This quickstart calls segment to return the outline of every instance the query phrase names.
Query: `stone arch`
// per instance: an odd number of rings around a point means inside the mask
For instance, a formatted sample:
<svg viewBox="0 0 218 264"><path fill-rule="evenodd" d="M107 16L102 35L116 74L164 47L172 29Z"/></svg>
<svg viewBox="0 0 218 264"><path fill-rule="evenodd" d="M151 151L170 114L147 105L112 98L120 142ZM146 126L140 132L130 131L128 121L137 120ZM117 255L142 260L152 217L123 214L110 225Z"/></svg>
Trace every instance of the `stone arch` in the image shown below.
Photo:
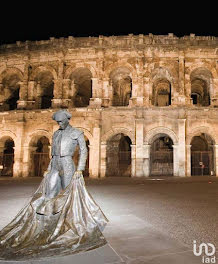
<svg viewBox="0 0 218 264"><path fill-rule="evenodd" d="M113 93L112 96L112 105L115 106L127 106L129 105L129 101L132 96L132 76L131 72L129 68L124 66L117 67L112 70L109 75L109 82L112 88Z"/></svg>
<svg viewBox="0 0 218 264"><path fill-rule="evenodd" d="M52 100L54 96L54 82L57 78L57 75L55 71L52 67L48 66L40 66L33 70L33 71L30 75L30 79L34 81L35 83L34 91L31 93L33 93L33 97L35 100L35 107L39 109L43 109L50 108L52 104Z"/></svg>
<svg viewBox="0 0 218 264"><path fill-rule="evenodd" d="M117 63L113 63L107 66L104 72L105 72L105 76L106 78L110 78L110 73L116 69L119 68L127 68L129 70L130 74L130 76L132 79L137 77L137 72L135 68L130 64L126 62L115 62Z"/></svg>
<svg viewBox="0 0 218 264"><path fill-rule="evenodd" d="M173 130L170 129L165 127L156 127L158 128L154 128L148 131L145 137L144 143L150 145L153 141L154 140L155 140L157 135L163 134L169 136L172 140L174 145L178 144L178 138Z"/></svg>
<svg viewBox="0 0 218 264"><path fill-rule="evenodd" d="M191 145L191 141L194 136L199 135L202 133L208 134L214 141L214 144L217 144L218 140L218 138L217 138L213 128L208 126L209 127L204 126L200 126L200 127L195 128L189 132L186 139L186 143L187 145Z"/></svg>
<svg viewBox="0 0 218 264"><path fill-rule="evenodd" d="M105 168L105 175L107 176L130 177L132 173L132 159L131 150L132 142L129 136L123 133L118 133L108 138L106 147Z"/></svg>
<svg viewBox="0 0 218 264"><path fill-rule="evenodd" d="M45 136L45 133L33 133L29 141L29 147L28 145L29 153L29 157L28 162L29 172L30 176L43 176L43 174L46 170L48 167L50 159L50 141L49 137Z"/></svg>
<svg viewBox="0 0 218 264"><path fill-rule="evenodd" d="M31 81L34 81L37 77L37 75L41 72L50 72L52 75L54 80L58 79L57 73L55 69L52 67L48 65L45 66L41 65L35 68L36 69L31 70L30 76L29 77Z"/></svg>
<svg viewBox="0 0 218 264"><path fill-rule="evenodd" d="M204 106L206 106L210 105L210 97L213 97L213 78L212 74L210 70L204 67L198 67L194 69L193 69L191 73L190 74L191 94L192 100L193 100L193 104Z"/></svg>
<svg viewBox="0 0 218 264"><path fill-rule="evenodd" d="M111 138L117 134L122 134L120 133L127 135L131 140L132 144L135 144L135 138L133 132L126 128L120 127L116 127L118 128L114 128L110 130L103 135L101 139L101 144L106 144L107 141Z"/></svg>
<svg viewBox="0 0 218 264"><path fill-rule="evenodd" d="M191 174L192 176L196 175L198 176L209 175L215 175L216 171L216 160L215 155L216 157L215 149L216 151L215 145L215 141L213 137L205 131L206 133L201 132L201 134L198 130L198 132L192 135L190 144L191 152L191 160L189 160L191 169Z"/></svg>
<svg viewBox="0 0 218 264"><path fill-rule="evenodd" d="M16 145L17 138L16 134L10 130L1 130L0 133L0 138L7 137L8 137L12 138Z"/></svg>
<svg viewBox="0 0 218 264"><path fill-rule="evenodd" d="M48 131L44 129L38 129L34 131L27 135L26 139L24 143L24 146L29 146L31 141L35 139L33 138L37 139L37 137L40 138L38 137L42 137L44 136L48 138L51 145L52 136L51 132Z"/></svg>
<svg viewBox="0 0 218 264"><path fill-rule="evenodd" d="M85 107L89 105L89 101L92 96L92 80L93 76L92 73L88 67L79 67L74 69L74 71L70 71L68 76L67 76L71 81L70 87L71 86L70 92L71 104L76 107Z"/></svg>
<svg viewBox="0 0 218 264"><path fill-rule="evenodd" d="M85 63L79 63L78 65L74 66L68 66L65 72L64 77L66 79L70 79L71 74L77 69L80 68L85 68L89 69L89 70L91 73L93 78L97 78L98 76L97 71L92 65Z"/></svg>
<svg viewBox="0 0 218 264"><path fill-rule="evenodd" d="M7 134L3 135L1 133L0 142L0 165L2 166L1 171L1 175L4 176L9 176L13 177L14 163L14 162L15 142L13 138Z"/></svg>
<svg viewBox="0 0 218 264"><path fill-rule="evenodd" d="M159 106L167 106L171 105L172 89L173 78L168 69L161 67L157 67L159 68L154 69L151 74L152 84L152 105Z"/></svg>
<svg viewBox="0 0 218 264"><path fill-rule="evenodd" d="M20 88L20 83L23 79L23 74L19 69L11 67L12 68L7 68L1 73L0 78L0 97L1 107L0 107L2 111L13 110L17 109L17 101L19 100Z"/></svg>

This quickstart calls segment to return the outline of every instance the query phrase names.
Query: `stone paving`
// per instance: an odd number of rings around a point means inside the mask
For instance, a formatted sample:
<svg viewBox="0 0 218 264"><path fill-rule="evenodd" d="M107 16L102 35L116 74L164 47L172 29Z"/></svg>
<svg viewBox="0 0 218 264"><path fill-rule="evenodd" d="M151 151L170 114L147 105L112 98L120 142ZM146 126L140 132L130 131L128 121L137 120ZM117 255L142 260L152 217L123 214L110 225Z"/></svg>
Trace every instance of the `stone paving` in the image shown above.
<svg viewBox="0 0 218 264"><path fill-rule="evenodd" d="M69 256L40 260L35 260L23 262L11 262L2 261L1 263L50 264L73 263L85 264L87 263L102 264L106 263L147 264L197 264L202 263L202 257L196 257L193 253L193 240L196 239L198 244L203 242L208 243L214 243L217 249L217 232L216 223L217 215L215 211L217 203L217 190L218 178L212 177L170 178L135 178L137 179L125 178L112 177L104 179L85 179L87 187L89 191L100 206L110 221L103 232L108 242L104 247L91 251ZM16 214L24 204L28 201L41 179L40 178L16 179L0 178L0 228L7 224Z"/></svg>

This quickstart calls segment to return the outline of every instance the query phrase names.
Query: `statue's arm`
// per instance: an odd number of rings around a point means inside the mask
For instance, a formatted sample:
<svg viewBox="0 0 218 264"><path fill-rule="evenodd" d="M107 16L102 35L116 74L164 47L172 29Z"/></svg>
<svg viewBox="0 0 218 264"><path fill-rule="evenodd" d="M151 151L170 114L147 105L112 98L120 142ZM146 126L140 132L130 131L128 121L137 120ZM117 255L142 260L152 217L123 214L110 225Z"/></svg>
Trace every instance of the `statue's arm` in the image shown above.
<svg viewBox="0 0 218 264"><path fill-rule="evenodd" d="M85 170L85 168L87 157L88 151L86 146L85 137L84 139L84 134L83 132L78 136L77 140L79 145L79 160L77 168L77 171L81 171Z"/></svg>

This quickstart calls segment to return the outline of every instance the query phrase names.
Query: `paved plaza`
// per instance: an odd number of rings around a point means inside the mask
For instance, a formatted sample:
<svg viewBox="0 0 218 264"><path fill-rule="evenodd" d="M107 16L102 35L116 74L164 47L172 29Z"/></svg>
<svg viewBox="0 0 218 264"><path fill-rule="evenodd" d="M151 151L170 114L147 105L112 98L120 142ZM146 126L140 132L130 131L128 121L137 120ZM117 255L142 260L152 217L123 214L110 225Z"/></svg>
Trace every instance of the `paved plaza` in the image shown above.
<svg viewBox="0 0 218 264"><path fill-rule="evenodd" d="M193 240L196 240L197 244L203 243L213 243L217 250L218 247L217 238L217 226L218 178L214 177L192 177L180 178L176 177L140 178L109 177L104 179L93 179L85 178L86 185L88 190L99 205L110 221L103 233L109 243L105 246L95 250L65 257L59 257L42 260L35 260L26 262L0 261L0 263L21 263L50 264L72 263L85 264L89 263L100 264L109 263L144 264L198 264L202 263L202 256L197 257L193 253ZM29 200L42 178L2 178L0 180L0 228L3 228L18 212Z"/></svg>

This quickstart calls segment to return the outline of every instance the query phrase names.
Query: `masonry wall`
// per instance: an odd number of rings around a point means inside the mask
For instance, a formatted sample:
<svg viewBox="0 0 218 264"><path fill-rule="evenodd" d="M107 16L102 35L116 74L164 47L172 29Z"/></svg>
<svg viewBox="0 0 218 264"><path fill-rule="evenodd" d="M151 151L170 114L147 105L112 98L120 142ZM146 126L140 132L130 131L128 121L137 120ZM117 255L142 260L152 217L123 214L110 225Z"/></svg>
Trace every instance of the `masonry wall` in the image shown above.
<svg viewBox="0 0 218 264"><path fill-rule="evenodd" d="M51 145L51 138L53 133L58 127L51 118L52 114L60 108L67 108L72 114L71 124L83 130L89 142L89 177L103 177L107 175L107 149L112 138L119 134L127 136L131 141L131 177L151 176L151 152L153 141L159 137L168 136L173 142L173 176L191 176L191 143L194 136L208 135L213 151L213 174L218 176L218 141L217 124L218 88L217 64L218 58L218 39L213 37L200 37L192 35L179 38L171 34L167 36L156 36L150 35L129 36L89 38L82 38L52 39L44 41L28 42L0 46L0 153L5 150L5 140L10 139L14 141L14 154L13 177L26 177L31 175L30 154L34 149L34 142L41 137L46 137Z"/></svg>

